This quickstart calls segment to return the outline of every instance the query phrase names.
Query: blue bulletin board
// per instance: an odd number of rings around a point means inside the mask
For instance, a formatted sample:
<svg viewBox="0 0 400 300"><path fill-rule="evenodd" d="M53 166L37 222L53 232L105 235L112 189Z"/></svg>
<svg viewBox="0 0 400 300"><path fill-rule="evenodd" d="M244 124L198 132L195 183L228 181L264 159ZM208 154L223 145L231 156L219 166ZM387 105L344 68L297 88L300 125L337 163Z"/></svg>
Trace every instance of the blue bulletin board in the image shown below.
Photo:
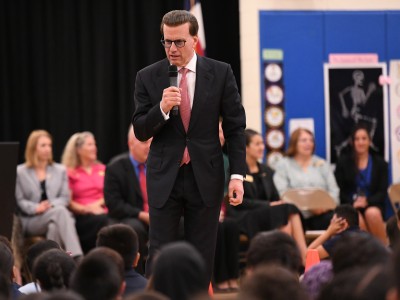
<svg viewBox="0 0 400 300"><path fill-rule="evenodd" d="M324 76L323 65L328 62L328 56L332 53L377 53L380 62L388 63L393 59L400 59L400 11L260 11L259 15L260 37L260 53L265 49L281 49L283 53L283 67L285 94L285 128L286 138L288 134L288 121L293 118L314 118L316 145L316 155L326 158L325 114L324 93ZM260 67L262 100L264 96L264 70ZM260 116L264 121L264 101L262 101L262 111ZM263 66L263 60L260 56L260 66Z"/></svg>

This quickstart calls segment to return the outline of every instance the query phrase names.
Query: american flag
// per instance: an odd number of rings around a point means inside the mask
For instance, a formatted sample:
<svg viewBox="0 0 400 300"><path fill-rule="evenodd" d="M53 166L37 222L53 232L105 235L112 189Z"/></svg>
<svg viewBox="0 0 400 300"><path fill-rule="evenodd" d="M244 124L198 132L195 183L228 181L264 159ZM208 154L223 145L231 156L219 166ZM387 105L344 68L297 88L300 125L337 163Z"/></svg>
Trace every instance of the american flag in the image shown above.
<svg viewBox="0 0 400 300"><path fill-rule="evenodd" d="M199 39L196 48L196 52L198 55L205 56L206 54L206 44L204 28L203 21L201 4L200 1L196 0L185 0L184 5L185 9L191 12L196 18L198 22L199 27L198 36Z"/></svg>

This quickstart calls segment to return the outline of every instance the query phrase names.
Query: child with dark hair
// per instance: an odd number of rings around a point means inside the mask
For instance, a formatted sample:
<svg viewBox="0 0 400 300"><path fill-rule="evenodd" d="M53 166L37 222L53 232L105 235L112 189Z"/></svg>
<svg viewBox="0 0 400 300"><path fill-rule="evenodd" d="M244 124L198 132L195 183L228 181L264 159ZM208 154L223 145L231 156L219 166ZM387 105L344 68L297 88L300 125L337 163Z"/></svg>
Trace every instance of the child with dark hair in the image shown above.
<svg viewBox="0 0 400 300"><path fill-rule="evenodd" d="M50 291L62 289L67 289L69 286L69 280L72 273L76 268L76 264L73 258L62 250L58 249L52 249L43 253L35 260L33 270L33 275L34 281L39 283L40 287L43 291Z"/></svg>
<svg viewBox="0 0 400 300"><path fill-rule="evenodd" d="M99 232L97 238L97 247L101 246L111 248L120 254L123 259L124 263L126 288L125 289L124 295L144 290L147 284L147 280L141 275L135 271L134 267L136 267L140 257L138 241L138 237L135 231L130 226L123 224L116 224L104 227Z"/></svg>
<svg viewBox="0 0 400 300"><path fill-rule="evenodd" d="M124 273L124 265L122 257L114 250L104 247L99 247L92 250L83 258L76 271L71 278L70 285L71 290L72 290L83 296L85 300L108 300L119 299L121 298L125 288Z"/></svg>
<svg viewBox="0 0 400 300"><path fill-rule="evenodd" d="M338 241L333 250L332 258L333 271L335 276L339 273L347 271L357 267L371 267L377 265L381 265L387 267L390 260L390 250L385 246L379 240L368 233L363 231L358 232L349 232L343 235L341 239Z"/></svg>
<svg viewBox="0 0 400 300"><path fill-rule="evenodd" d="M276 231L260 232L251 240L247 254L247 266L246 270L248 274L258 267L265 264L277 264L289 270L297 275L301 274L302 268L302 260L299 248L292 237L285 233L275 230Z"/></svg>
<svg viewBox="0 0 400 300"><path fill-rule="evenodd" d="M318 298L320 300L334 300L338 299L345 300L349 299L366 300L391 299L399 299L394 296L394 287L395 285L393 276L385 266L375 266L373 267L369 267L363 268L357 267L341 273L335 276L332 281L323 288Z"/></svg>
<svg viewBox="0 0 400 300"><path fill-rule="evenodd" d="M328 227L326 231L317 238L309 245L308 249L317 249L320 259L323 259L332 256L332 251L335 245L343 236L349 232L360 232L358 214L357 210L349 204L343 204L345 205L340 205L335 209L334 214Z"/></svg>
<svg viewBox="0 0 400 300"><path fill-rule="evenodd" d="M270 265L264 265L258 268L250 275L245 278L240 291L238 299L255 300L261 300L265 299L274 300L290 299L293 300L307 300L308 298L303 288L300 284L297 276L294 275L291 271L284 267L272 264Z"/></svg>
<svg viewBox="0 0 400 300"><path fill-rule="evenodd" d="M181 241L183 242L175 242L165 245L160 251L156 259L155 259L152 277L152 286L154 290L163 294L171 299L188 300L200 295L207 294L209 282L207 278L206 268L204 260L200 253L192 245L187 242Z"/></svg>
<svg viewBox="0 0 400 300"><path fill-rule="evenodd" d="M0 243L0 274L2 274L6 279L7 285L9 286L10 296L11 294L11 299L17 299L21 294L18 290L19 286L15 283L13 282L14 274L14 258L12 250L9 243L3 241L1 242Z"/></svg>
<svg viewBox="0 0 400 300"><path fill-rule="evenodd" d="M28 280L32 280L33 265L37 257L38 257L43 253L49 250L54 249L61 249L60 245L56 242L52 240L42 240L29 247L26 255L25 262L26 267L27 271L27 276ZM40 287L34 282L30 282L25 285L19 288L19 291L25 294L36 293L40 291Z"/></svg>

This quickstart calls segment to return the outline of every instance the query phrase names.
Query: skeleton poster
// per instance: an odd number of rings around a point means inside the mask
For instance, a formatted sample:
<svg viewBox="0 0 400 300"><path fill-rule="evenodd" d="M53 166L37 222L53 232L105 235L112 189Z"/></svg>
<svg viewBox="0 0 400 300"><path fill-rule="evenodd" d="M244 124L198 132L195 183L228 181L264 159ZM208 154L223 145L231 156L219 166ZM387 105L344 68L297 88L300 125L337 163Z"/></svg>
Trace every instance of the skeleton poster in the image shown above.
<svg viewBox="0 0 400 300"><path fill-rule="evenodd" d="M351 147L351 141L350 137L353 127L359 123L365 123L368 127L372 142L371 148L387 160L388 156L387 117L388 113L387 102L388 104L386 87L379 84L379 80L380 76L386 76L386 65L382 63L377 64L358 65L348 64L343 65L329 64L324 64L326 131L327 159L334 164L340 155L350 151Z"/></svg>

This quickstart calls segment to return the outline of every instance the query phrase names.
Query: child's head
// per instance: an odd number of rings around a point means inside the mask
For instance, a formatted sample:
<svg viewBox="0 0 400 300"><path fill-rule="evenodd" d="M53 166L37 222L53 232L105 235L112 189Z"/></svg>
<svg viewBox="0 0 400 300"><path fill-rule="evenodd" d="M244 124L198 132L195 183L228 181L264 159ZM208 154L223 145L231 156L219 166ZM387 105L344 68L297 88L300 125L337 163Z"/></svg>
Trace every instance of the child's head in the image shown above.
<svg viewBox="0 0 400 300"><path fill-rule="evenodd" d="M45 239L47 240L42 240L30 246L27 252L25 260L29 272L32 272L35 259L45 252L52 249L61 249L60 245L56 242L52 240L49 240Z"/></svg>
<svg viewBox="0 0 400 300"><path fill-rule="evenodd" d="M335 209L334 214L337 218L343 218L347 223L348 227L354 227L354 226L358 227L359 225L358 213L356 209L350 205L348 204L343 204L345 205L340 205Z"/></svg>
<svg viewBox="0 0 400 300"><path fill-rule="evenodd" d="M284 267L295 273L298 273L302 265L301 255L296 243L292 237L285 233L274 230L275 231L262 232L258 233L251 241L247 254L247 272L251 271L264 264L276 264Z"/></svg>
<svg viewBox="0 0 400 300"><path fill-rule="evenodd" d="M102 228L99 232L97 236L97 247L101 246L110 248L114 250L120 254L124 261L124 266L126 270L130 269L135 265L136 265L139 258L138 253L139 244L137 234L130 226L122 224L114 224Z"/></svg>
<svg viewBox="0 0 400 300"><path fill-rule="evenodd" d="M87 300L100 300L119 299L125 288L124 271L124 263L121 255L114 250L106 247L97 247L89 252L80 263L76 271L72 276L70 282L71 290L76 292L82 296Z"/></svg>
<svg viewBox="0 0 400 300"><path fill-rule="evenodd" d="M49 291L67 288L69 287L69 281L71 274L76 270L76 264L72 257L60 249L54 248L56 249L51 249L44 252L35 259L33 266L33 274L34 280L39 282L40 286L43 291Z"/></svg>

